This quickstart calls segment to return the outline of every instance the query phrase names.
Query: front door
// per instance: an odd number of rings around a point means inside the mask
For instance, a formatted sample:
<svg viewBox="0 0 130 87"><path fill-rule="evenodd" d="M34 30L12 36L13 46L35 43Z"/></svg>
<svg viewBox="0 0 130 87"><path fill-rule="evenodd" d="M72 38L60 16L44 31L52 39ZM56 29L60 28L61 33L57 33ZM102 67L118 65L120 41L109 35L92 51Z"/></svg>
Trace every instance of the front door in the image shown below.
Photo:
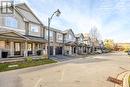
<svg viewBox="0 0 130 87"><path fill-rule="evenodd" d="M53 55L53 46L50 46L50 55Z"/></svg>
<svg viewBox="0 0 130 87"><path fill-rule="evenodd" d="M74 53L76 53L76 47L74 47Z"/></svg>
<svg viewBox="0 0 130 87"><path fill-rule="evenodd" d="M27 45L28 49L27 47L28 51L28 56L32 55L32 43L28 43L28 47Z"/></svg>
<svg viewBox="0 0 130 87"><path fill-rule="evenodd" d="M62 47L57 47L56 50L56 55L62 55Z"/></svg>
<svg viewBox="0 0 130 87"><path fill-rule="evenodd" d="M17 42L15 42L14 45L14 55L21 55L21 43Z"/></svg>

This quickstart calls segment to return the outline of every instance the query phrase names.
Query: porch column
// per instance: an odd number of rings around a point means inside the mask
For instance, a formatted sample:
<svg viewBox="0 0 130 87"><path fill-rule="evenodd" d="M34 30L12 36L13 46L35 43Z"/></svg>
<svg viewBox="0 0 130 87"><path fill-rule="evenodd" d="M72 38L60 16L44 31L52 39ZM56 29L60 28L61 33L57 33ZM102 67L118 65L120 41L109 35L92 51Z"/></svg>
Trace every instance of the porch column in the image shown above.
<svg viewBox="0 0 130 87"><path fill-rule="evenodd" d="M45 55L47 55L47 53L48 47L47 49L48 45L46 43L45 45Z"/></svg>
<svg viewBox="0 0 130 87"><path fill-rule="evenodd" d="M84 49L83 45L81 50L82 54L84 53Z"/></svg>
<svg viewBox="0 0 130 87"><path fill-rule="evenodd" d="M84 47L82 47L82 53L84 53Z"/></svg>
<svg viewBox="0 0 130 87"><path fill-rule="evenodd" d="M0 48L0 58L2 58L2 56L1 53L2 55L2 50Z"/></svg>
<svg viewBox="0 0 130 87"><path fill-rule="evenodd" d="M85 47L86 51L86 54L88 54L88 49L89 48Z"/></svg>
<svg viewBox="0 0 130 87"><path fill-rule="evenodd" d="M70 46L69 53L71 56L72 52L72 47Z"/></svg>
<svg viewBox="0 0 130 87"><path fill-rule="evenodd" d="M55 52L56 48L55 43L53 46L53 56L54 56L57 54L55 53L56 51Z"/></svg>
<svg viewBox="0 0 130 87"><path fill-rule="evenodd" d="M45 52L45 45L46 44L42 43L42 55L43 55L47 54Z"/></svg>
<svg viewBox="0 0 130 87"><path fill-rule="evenodd" d="M28 43L26 41L25 44L24 55L26 57L28 56L28 52L27 54L28 50L27 47Z"/></svg>
<svg viewBox="0 0 130 87"><path fill-rule="evenodd" d="M10 56L14 56L14 42L12 40L10 43Z"/></svg>
<svg viewBox="0 0 130 87"><path fill-rule="evenodd" d="M72 48L73 52L72 50L73 53L71 54L74 54L74 45Z"/></svg>
<svg viewBox="0 0 130 87"><path fill-rule="evenodd" d="M76 46L76 55L78 55L78 46Z"/></svg>
<svg viewBox="0 0 130 87"><path fill-rule="evenodd" d="M65 55L64 46L62 46L62 55Z"/></svg>
<svg viewBox="0 0 130 87"><path fill-rule="evenodd" d="M33 48L33 52L32 52L34 56L35 54L35 43L33 43L33 47L31 48Z"/></svg>

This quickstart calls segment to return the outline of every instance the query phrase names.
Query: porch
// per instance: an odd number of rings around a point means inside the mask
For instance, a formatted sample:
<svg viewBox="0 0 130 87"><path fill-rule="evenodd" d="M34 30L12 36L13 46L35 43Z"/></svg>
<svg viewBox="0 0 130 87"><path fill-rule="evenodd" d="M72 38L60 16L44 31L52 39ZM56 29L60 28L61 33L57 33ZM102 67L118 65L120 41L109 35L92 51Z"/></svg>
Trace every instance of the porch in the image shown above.
<svg viewBox="0 0 130 87"><path fill-rule="evenodd" d="M76 55L77 53L77 46L75 42L67 42L69 43L65 43L64 49L65 53L65 55Z"/></svg>
<svg viewBox="0 0 130 87"><path fill-rule="evenodd" d="M9 31L11 32L4 32L0 33L0 58L5 58L9 57L7 58L14 57L22 57L31 56L42 55L46 55L47 53L46 45L46 41L43 38L30 36L25 36L13 31Z"/></svg>

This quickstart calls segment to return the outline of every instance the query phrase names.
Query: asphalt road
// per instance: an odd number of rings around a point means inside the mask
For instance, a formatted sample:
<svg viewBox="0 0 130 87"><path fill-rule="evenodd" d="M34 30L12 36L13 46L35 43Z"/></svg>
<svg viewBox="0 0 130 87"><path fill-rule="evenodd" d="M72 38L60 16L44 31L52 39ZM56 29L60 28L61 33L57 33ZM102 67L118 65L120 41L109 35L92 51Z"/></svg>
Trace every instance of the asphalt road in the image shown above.
<svg viewBox="0 0 130 87"><path fill-rule="evenodd" d="M0 73L0 87L114 87L114 83L107 81L107 78L110 76L116 78L118 74L126 70L130 70L130 58L127 54L117 52L119 53L111 53L96 55L91 56L87 57L79 58L75 58L74 60L64 61L58 64L54 64L45 66L41 66L30 68L23 69L10 71L8 72L4 72Z"/></svg>

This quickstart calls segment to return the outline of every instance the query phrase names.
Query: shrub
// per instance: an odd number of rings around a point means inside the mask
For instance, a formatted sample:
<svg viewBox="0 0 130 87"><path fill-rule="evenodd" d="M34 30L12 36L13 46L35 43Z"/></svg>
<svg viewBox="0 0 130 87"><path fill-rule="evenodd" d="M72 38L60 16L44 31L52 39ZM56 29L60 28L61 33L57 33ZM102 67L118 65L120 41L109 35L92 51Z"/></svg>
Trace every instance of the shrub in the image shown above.
<svg viewBox="0 0 130 87"><path fill-rule="evenodd" d="M48 55L46 54L45 56L44 54L42 58L44 59L48 59Z"/></svg>
<svg viewBox="0 0 130 87"><path fill-rule="evenodd" d="M33 58L32 60L32 57L26 57L25 60L27 62L32 62Z"/></svg>

